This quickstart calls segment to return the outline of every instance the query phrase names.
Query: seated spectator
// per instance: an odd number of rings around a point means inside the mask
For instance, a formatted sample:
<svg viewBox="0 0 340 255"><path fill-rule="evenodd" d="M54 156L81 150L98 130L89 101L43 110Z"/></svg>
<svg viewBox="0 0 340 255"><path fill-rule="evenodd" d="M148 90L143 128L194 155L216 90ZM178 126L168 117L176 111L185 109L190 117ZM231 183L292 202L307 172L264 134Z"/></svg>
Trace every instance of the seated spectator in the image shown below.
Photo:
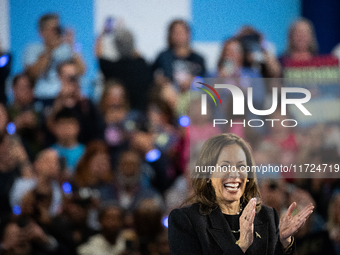
<svg viewBox="0 0 340 255"><path fill-rule="evenodd" d="M219 127L213 127L211 124L211 116L207 115L201 115L201 110L199 106L201 103L201 99L199 98L193 98L191 103L190 116L191 116L190 123L190 133L187 133L187 136L190 137L191 141L191 148L195 148L204 144L203 143L211 137L215 135L217 135L221 133L221 131Z"/></svg>
<svg viewBox="0 0 340 255"><path fill-rule="evenodd" d="M99 106L101 112L104 118L105 122L105 132L104 134L106 143L109 145L111 154L115 163L117 159L115 155L119 155L120 152L128 147L128 141L132 132L145 122L143 119L143 115L138 114L136 111L131 111L128 98L124 86L114 80L110 80L107 84L101 99Z"/></svg>
<svg viewBox="0 0 340 255"><path fill-rule="evenodd" d="M164 51L159 54L154 63L152 69L155 75L155 79L160 79L156 76L164 77L170 81L176 84L176 88L180 84L182 80L187 80L187 76L201 76L201 77L205 76L206 72L205 62L202 56L201 56L190 48L190 38L191 34L189 25L183 20L173 20L168 29L168 48Z"/></svg>
<svg viewBox="0 0 340 255"><path fill-rule="evenodd" d="M51 234L55 237L58 242L60 247L59 250L63 252L61 254L70 255L76 254L76 250L78 246L82 244L87 242L89 238L97 233L97 231L91 228L88 223L90 211L90 207L94 207L95 202L93 198L89 197L81 196L82 191L73 189L71 193L66 194L64 201L62 212L61 214L55 217L48 228Z"/></svg>
<svg viewBox="0 0 340 255"><path fill-rule="evenodd" d="M77 250L79 255L90 255L99 254L104 255L121 254L125 251L126 247L126 239L123 234L123 224L124 214L123 210L119 207L115 205L110 205L102 208L99 214L99 221L101 226L101 230L99 234L90 237L89 241L79 246Z"/></svg>
<svg viewBox="0 0 340 255"><path fill-rule="evenodd" d="M142 159L142 165L146 168L144 172L147 176L151 183L152 187L154 187L158 192L162 194L169 188L176 177L176 172L168 157L158 149L155 145L155 138L153 137L153 133L143 131L139 131L134 133L131 139L130 143L130 147L134 152L137 156L139 163ZM133 157L136 158L136 156Z"/></svg>
<svg viewBox="0 0 340 255"><path fill-rule="evenodd" d="M156 252L153 249L156 244L156 239L161 233L163 229L162 222L163 211L158 201L153 199L145 199L139 202L138 207L134 210L133 215L133 221L135 230L137 235L139 239L139 243L140 251L142 255L152 254L152 252Z"/></svg>
<svg viewBox="0 0 340 255"><path fill-rule="evenodd" d="M6 60L0 64L0 104L4 104L5 105L7 104L6 89L6 81L8 76L9 76L11 69L11 63L12 61L11 54L5 52L1 44L1 38L0 41L0 58Z"/></svg>
<svg viewBox="0 0 340 255"><path fill-rule="evenodd" d="M156 240L154 246L154 250L155 254L164 255L170 255L170 251L168 239L168 232L166 228L163 228L162 232L156 237Z"/></svg>
<svg viewBox="0 0 340 255"><path fill-rule="evenodd" d="M286 128L279 123L284 120L282 119L288 118L281 115L281 109L277 108L275 112L270 115L270 119L274 119L277 120L275 124L272 125L269 121L267 127L269 131L264 138L264 141L270 144L274 147L277 146L280 150L280 155L278 164L282 164L284 166L288 166L288 165L296 163L297 158L299 151L299 146L297 142L297 138L296 131L294 127ZM286 178L292 178L294 175L294 173L288 173L281 173L282 176Z"/></svg>
<svg viewBox="0 0 340 255"><path fill-rule="evenodd" d="M48 212L49 207L51 202L51 186L37 186L34 190L27 192L23 197L23 201L21 209L21 213L16 218L17 224L20 228L20 235L22 235L23 239L31 245L32 249L31 254L39 254L46 255L59 254L59 244L57 240L49 233L49 225L51 224L52 220Z"/></svg>
<svg viewBox="0 0 340 255"><path fill-rule="evenodd" d="M171 108L167 103L163 101L158 99L159 100L154 100L149 103L147 114L149 120L148 125L149 131L152 132L155 139L155 146L165 153L169 155L178 141L179 137L175 124L175 120L174 113Z"/></svg>
<svg viewBox="0 0 340 255"><path fill-rule="evenodd" d="M146 110L147 97L151 81L150 67L142 57L136 52L134 44L134 38L130 31L124 29L120 29L115 32L114 44L120 58L114 62L103 58L101 45L102 35L98 38L96 45L96 54L99 60L99 65L106 81L113 78L121 80L122 84L124 84L126 91L130 100L132 110L135 110L143 112Z"/></svg>
<svg viewBox="0 0 340 255"><path fill-rule="evenodd" d="M10 201L13 208L17 206L21 206L25 201L22 197L28 192L32 192L39 197L40 188L44 194L39 198L47 197L48 192L50 203L47 210L49 215L53 216L57 215L60 211L62 204L62 193L58 181L59 181L60 167L58 155L56 151L52 149L46 149L39 153L34 163L34 177L30 178L17 178L14 183L10 193ZM46 209L47 206L38 209Z"/></svg>
<svg viewBox="0 0 340 255"><path fill-rule="evenodd" d="M78 188L87 187L98 190L100 194L100 198L101 202L109 201L114 199L112 190L113 172L111 166L109 151L107 146L104 142L100 141L92 141L87 145L86 150L77 167L74 177L74 182Z"/></svg>
<svg viewBox="0 0 340 255"><path fill-rule="evenodd" d="M42 149L43 143L41 140L41 132L40 128L41 124L41 112L35 107L33 93L33 85L29 78L26 74L18 74L13 79L13 85L12 87L14 96L14 100L12 104L8 107L9 120L14 123L16 128L16 132L20 137L27 152L31 160L35 160L34 159L38 152Z"/></svg>
<svg viewBox="0 0 340 255"><path fill-rule="evenodd" d="M77 68L76 64L74 60L70 60L61 63L57 68L58 72L58 76L61 82L61 88L60 92L54 102L51 112L47 117L47 125L50 131L53 130L53 120L56 113L60 111L63 107L72 108L78 117L80 126L79 142L85 144L94 139L103 139L103 132L104 124L102 119L97 109L89 99L82 97L80 90L79 82L80 74Z"/></svg>
<svg viewBox="0 0 340 255"><path fill-rule="evenodd" d="M73 175L79 161L85 152L85 146L78 142L78 137L80 128L80 124L77 118L76 112L69 108L63 108L56 114L54 124L54 134L56 138L57 142L51 147L58 152L59 156L65 158L67 167L69 174Z"/></svg>
<svg viewBox="0 0 340 255"><path fill-rule="evenodd" d="M28 240L28 238L24 235L21 227L15 221L11 222L11 221L5 225L0 241L1 244L0 249L0 254L5 255L31 255L32 253L32 245Z"/></svg>
<svg viewBox="0 0 340 255"><path fill-rule="evenodd" d="M294 236L295 236L296 240L296 254L303 255L318 255L325 254L336 255L336 253L328 232L324 229L324 225L322 219L320 223L320 216L314 212L307 220L305 223ZM298 206L297 210L308 204L313 203L315 206L315 202L309 193L303 190L297 188L292 190L289 195L288 204L295 200Z"/></svg>
<svg viewBox="0 0 340 255"><path fill-rule="evenodd" d="M4 106L0 103L0 171L0 214L7 214L11 212L11 209L9 201L9 194L13 184L16 179L21 177L24 178L32 178L32 166L27 154L23 146L19 140L16 135L10 135L6 132L6 128L8 123L8 118L6 110Z"/></svg>
<svg viewBox="0 0 340 255"><path fill-rule="evenodd" d="M57 73L57 65L66 60L74 59L76 68L79 74L83 74L85 70L85 66L79 54L74 52L73 46L73 35L67 44L64 41L63 32L59 22L59 15L50 13L42 16L39 20L38 24L40 36L44 39L42 44L32 44L27 47L24 56L24 63L26 71L35 82L34 94L37 99L42 102L44 106L52 104L54 98L58 95L60 88L60 84Z"/></svg>
<svg viewBox="0 0 340 255"><path fill-rule="evenodd" d="M140 201L146 198L155 198L161 200L161 198L157 192L150 186L150 182L149 178L148 173L143 172L143 165L139 154L133 151L126 151L121 154L119 159L116 173L116 177L114 183L114 191L115 200L118 201L119 205L127 211L127 213L131 213L138 205Z"/></svg>
<svg viewBox="0 0 340 255"><path fill-rule="evenodd" d="M303 61L312 59L318 52L318 46L314 30L313 24L308 19L302 18L293 23L290 27L288 35L288 43L286 52L282 59L283 63L286 57L298 61Z"/></svg>
<svg viewBox="0 0 340 255"><path fill-rule="evenodd" d="M278 213L280 215L284 215L285 211L289 208L286 208L287 201L286 200L286 183L284 179L263 179L265 180L260 180L259 185L259 189L261 193L261 202L267 206L273 207Z"/></svg>

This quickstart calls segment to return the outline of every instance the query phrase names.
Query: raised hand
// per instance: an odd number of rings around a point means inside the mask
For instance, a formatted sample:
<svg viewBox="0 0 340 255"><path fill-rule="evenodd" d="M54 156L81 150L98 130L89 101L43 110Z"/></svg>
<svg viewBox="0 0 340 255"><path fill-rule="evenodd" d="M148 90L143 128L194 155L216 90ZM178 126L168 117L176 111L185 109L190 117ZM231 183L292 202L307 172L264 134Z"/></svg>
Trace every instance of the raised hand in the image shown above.
<svg viewBox="0 0 340 255"><path fill-rule="evenodd" d="M240 226L240 238L238 244L243 251L244 252L246 251L253 242L253 237L254 227L253 223L255 216L256 198L252 198L248 203L246 207L245 207L239 220Z"/></svg>
<svg viewBox="0 0 340 255"><path fill-rule="evenodd" d="M295 216L291 216L296 207L296 202L293 202L288 209L287 213L282 217L279 224L280 236L280 240L283 246L285 247L289 245L291 238L306 221L313 211L314 207L312 203L307 206L297 214Z"/></svg>

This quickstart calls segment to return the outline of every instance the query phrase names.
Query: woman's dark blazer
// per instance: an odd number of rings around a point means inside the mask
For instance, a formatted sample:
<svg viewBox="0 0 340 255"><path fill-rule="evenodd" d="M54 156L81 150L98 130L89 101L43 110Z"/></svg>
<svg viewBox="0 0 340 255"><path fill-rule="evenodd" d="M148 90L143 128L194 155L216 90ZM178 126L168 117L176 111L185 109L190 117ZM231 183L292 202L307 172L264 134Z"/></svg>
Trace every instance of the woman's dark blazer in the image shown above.
<svg viewBox="0 0 340 255"><path fill-rule="evenodd" d="M208 254L219 255L233 255L244 254L240 247L236 243L236 239L231 231L228 223L219 207L211 212L209 215L202 215L199 211L199 204L196 203L179 209L174 209L169 216L169 243L171 254L176 255L204 255ZM254 237L252 245L248 249L245 254L260 255L284 254L283 247L279 240L279 218L276 210L262 205L259 213L256 213L254 221ZM293 254L295 249L295 244L294 246L288 254Z"/></svg>

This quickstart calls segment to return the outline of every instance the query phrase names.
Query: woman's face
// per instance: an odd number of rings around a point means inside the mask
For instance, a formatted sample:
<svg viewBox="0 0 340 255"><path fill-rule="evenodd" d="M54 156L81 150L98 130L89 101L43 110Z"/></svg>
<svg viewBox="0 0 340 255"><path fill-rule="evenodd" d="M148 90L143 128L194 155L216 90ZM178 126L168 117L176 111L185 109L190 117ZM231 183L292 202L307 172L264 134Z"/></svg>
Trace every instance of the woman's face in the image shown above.
<svg viewBox="0 0 340 255"><path fill-rule="evenodd" d="M108 173L110 170L110 158L108 154L104 153L96 153L98 154L94 155L89 164L91 175L94 179L98 180L102 180Z"/></svg>
<svg viewBox="0 0 340 255"><path fill-rule="evenodd" d="M240 146L236 144L232 144L223 148L221 151L217 161L216 168L217 170L217 166L222 167L226 167L231 170L227 172L219 171L212 174L211 182L216 194L217 202L222 203L228 202L229 203L239 201L243 194L244 193L247 181L247 176L246 172L241 172L242 168L243 167L247 166L246 156L243 150Z"/></svg>
<svg viewBox="0 0 340 255"><path fill-rule="evenodd" d="M189 34L185 27L181 24L176 24L173 29L172 31L171 38L172 41L175 46L180 46L187 45L189 42Z"/></svg>
<svg viewBox="0 0 340 255"><path fill-rule="evenodd" d="M239 42L235 41L231 41L233 42L230 42L225 46L224 59L227 59L234 62L237 65L241 65L243 56L242 55L242 48Z"/></svg>
<svg viewBox="0 0 340 255"><path fill-rule="evenodd" d="M108 108L112 106L123 105L125 104L125 92L123 88L119 86L114 86L109 89L108 94L106 98L105 105L106 103L106 108Z"/></svg>
<svg viewBox="0 0 340 255"><path fill-rule="evenodd" d="M26 76L22 76L24 77L19 78L15 87L13 87L14 96L16 101L21 104L23 105L27 105L31 103L33 100L33 90L31 87L31 85L28 77Z"/></svg>
<svg viewBox="0 0 340 255"><path fill-rule="evenodd" d="M301 21L296 24L292 34L292 41L293 49L296 51L308 51L312 40L312 36L311 29L308 23Z"/></svg>

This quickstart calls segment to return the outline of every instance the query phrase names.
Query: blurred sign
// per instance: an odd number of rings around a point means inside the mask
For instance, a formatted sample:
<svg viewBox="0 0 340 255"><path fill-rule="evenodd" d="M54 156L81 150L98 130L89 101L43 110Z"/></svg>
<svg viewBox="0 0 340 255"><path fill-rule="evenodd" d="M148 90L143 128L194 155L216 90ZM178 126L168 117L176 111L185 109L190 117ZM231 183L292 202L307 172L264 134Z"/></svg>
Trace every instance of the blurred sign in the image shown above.
<svg viewBox="0 0 340 255"><path fill-rule="evenodd" d="M336 57L329 55L325 55L319 56L314 57L310 60L303 61L299 61L292 59L287 58L283 60L284 72L283 70L284 78L291 79L309 79L307 80L316 79L326 81L330 79L339 79L339 61Z"/></svg>
<svg viewBox="0 0 340 255"><path fill-rule="evenodd" d="M315 56L312 59L304 61L299 61L287 58L283 60L283 65L284 85L287 86L307 88L311 93L311 99L306 106L313 114L308 118L301 115L295 108L290 107L290 112L299 123L306 126L318 123L327 123L340 121L340 111L334 109L340 109L340 87L339 80L340 76L339 71L339 61L336 57L329 55ZM293 97L299 97L299 95L290 95Z"/></svg>

